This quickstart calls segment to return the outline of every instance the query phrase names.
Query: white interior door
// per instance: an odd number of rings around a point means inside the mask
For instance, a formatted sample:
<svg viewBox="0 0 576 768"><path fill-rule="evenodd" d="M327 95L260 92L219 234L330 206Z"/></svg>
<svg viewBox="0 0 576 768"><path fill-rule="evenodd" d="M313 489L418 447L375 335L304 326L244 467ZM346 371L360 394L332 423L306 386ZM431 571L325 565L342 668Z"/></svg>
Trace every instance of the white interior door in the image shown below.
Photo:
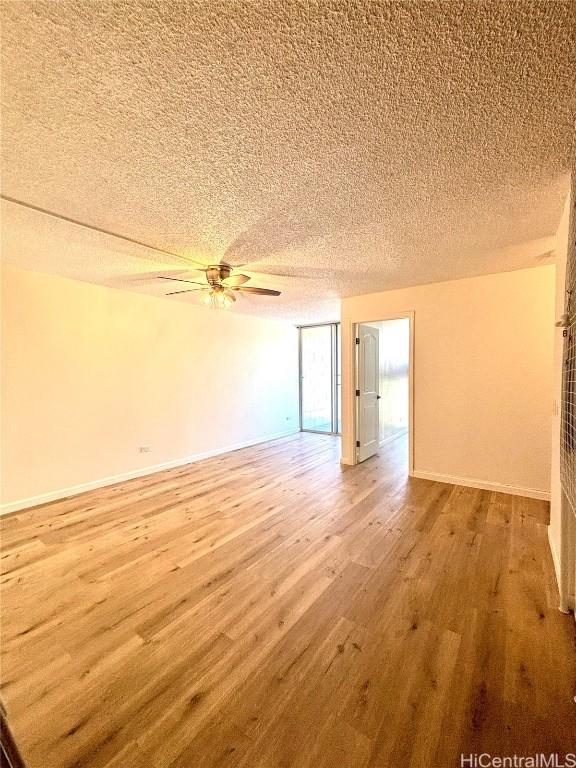
<svg viewBox="0 0 576 768"><path fill-rule="evenodd" d="M360 463L378 452L379 440L379 329L369 325L359 324L358 331L359 344L358 349L358 416L357 437L358 459Z"/></svg>

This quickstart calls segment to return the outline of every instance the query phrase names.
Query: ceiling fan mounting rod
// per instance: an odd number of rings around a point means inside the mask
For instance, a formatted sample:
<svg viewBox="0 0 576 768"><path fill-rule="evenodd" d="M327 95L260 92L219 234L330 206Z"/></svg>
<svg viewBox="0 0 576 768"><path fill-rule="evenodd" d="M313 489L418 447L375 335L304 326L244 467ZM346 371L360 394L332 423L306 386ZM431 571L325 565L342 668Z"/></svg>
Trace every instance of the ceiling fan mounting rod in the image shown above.
<svg viewBox="0 0 576 768"><path fill-rule="evenodd" d="M206 277L209 284L213 286L220 285L222 281L230 277L232 267L226 263L221 263L216 265L211 265L206 268Z"/></svg>

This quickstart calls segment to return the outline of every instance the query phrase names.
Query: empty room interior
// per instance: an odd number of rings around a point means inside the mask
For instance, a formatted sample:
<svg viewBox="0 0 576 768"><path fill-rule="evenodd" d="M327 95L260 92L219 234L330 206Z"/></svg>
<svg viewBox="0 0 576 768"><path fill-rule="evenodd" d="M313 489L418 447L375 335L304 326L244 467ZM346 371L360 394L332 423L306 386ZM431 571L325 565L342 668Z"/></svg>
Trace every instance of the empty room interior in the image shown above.
<svg viewBox="0 0 576 768"><path fill-rule="evenodd" d="M569 0L2 0L1 16L1 612L0 739L2 764L10 768L530 768L576 766L576 4Z"/></svg>

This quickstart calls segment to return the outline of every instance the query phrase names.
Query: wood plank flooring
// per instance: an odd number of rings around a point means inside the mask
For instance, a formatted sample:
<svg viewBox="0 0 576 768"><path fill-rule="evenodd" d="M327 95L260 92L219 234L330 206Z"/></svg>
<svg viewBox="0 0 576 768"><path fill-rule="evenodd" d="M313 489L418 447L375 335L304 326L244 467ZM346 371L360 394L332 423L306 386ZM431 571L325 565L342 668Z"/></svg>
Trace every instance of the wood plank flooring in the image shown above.
<svg viewBox="0 0 576 768"><path fill-rule="evenodd" d="M402 766L460 766L460 753L522 754L575 751L576 733L574 619L557 611L558 599L546 535L547 503L406 477L405 440L393 441L380 455L357 467L341 468L336 437L301 434L8 516L2 520L2 697L17 741L30 768L288 768L382 768Z"/></svg>

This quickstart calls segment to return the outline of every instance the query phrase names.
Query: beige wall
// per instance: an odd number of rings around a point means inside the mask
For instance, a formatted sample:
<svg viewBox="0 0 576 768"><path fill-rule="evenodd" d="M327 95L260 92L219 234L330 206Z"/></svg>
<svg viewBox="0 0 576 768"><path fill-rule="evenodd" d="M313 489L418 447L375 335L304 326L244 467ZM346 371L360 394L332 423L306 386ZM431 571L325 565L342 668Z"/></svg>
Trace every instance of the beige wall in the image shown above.
<svg viewBox="0 0 576 768"><path fill-rule="evenodd" d="M414 310L414 475L544 497L548 496L550 489L550 423L552 404L555 269L552 265L343 299L342 306L343 375L343 462L352 463L354 454L353 420L354 416L352 323L377 320Z"/></svg>
<svg viewBox="0 0 576 768"><path fill-rule="evenodd" d="M5 512L24 500L41 502L68 489L101 481L298 429L297 330L290 325L151 297L9 267L3 268L2 343L2 493ZM140 446L150 446L150 453L139 453Z"/></svg>

